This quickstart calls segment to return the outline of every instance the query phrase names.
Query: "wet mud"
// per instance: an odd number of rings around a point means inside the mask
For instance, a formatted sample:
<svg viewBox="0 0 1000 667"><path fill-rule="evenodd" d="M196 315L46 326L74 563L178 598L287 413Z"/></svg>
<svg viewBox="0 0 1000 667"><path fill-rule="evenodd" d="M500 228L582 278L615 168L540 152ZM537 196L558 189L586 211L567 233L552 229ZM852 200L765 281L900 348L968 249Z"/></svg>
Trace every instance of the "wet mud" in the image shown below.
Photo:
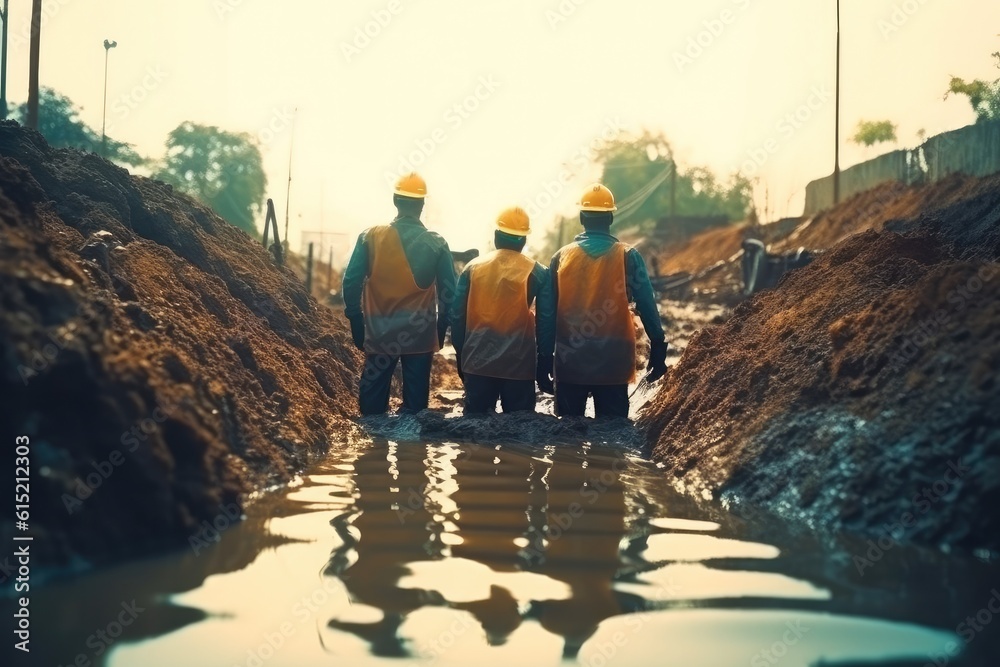
<svg viewBox="0 0 1000 667"><path fill-rule="evenodd" d="M354 377L360 362L341 317L311 299L292 270L276 267L260 244L201 205L160 182L134 176L92 154L50 148L40 135L9 122L0 124L0 351L3 362L0 430L5 443L27 435L31 444L31 526L36 564L79 567L183 544L234 505L240 508L247 493L285 481L327 451L335 434L351 429L356 407ZM8 539L14 529L13 504L0 508L0 538ZM13 457L5 457L2 466L12 474Z"/></svg>

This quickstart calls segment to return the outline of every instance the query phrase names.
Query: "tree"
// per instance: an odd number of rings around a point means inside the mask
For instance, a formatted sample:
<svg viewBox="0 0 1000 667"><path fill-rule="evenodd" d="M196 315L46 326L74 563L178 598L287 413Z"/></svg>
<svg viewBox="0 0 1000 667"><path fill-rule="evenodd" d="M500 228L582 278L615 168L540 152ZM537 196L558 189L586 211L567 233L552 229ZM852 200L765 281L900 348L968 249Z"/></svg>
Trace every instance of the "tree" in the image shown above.
<svg viewBox="0 0 1000 667"><path fill-rule="evenodd" d="M897 125L888 120L880 121L870 121L860 120L855 133L850 140L857 144L870 147L878 143L891 142L897 142L897 137L896 133Z"/></svg>
<svg viewBox="0 0 1000 667"><path fill-rule="evenodd" d="M186 122L171 131L166 144L167 154L162 167L155 176L202 201L228 222L253 235L257 235L255 219L260 213L266 185L261 153L254 138L250 134L228 132L215 127Z"/></svg>
<svg viewBox="0 0 1000 667"><path fill-rule="evenodd" d="M29 64L29 89L25 112L23 116L25 125L32 129L39 129L40 109L39 80L40 44L42 17L42 0L33 0L30 27Z"/></svg>
<svg viewBox="0 0 1000 667"><path fill-rule="evenodd" d="M959 77L952 77L949 87L945 94L945 100L950 94L963 95L967 97L977 117L977 122L984 122L1000 120L1000 78L992 82L978 80L966 81ZM1000 68L1000 52L996 52L991 55L997 60L997 67Z"/></svg>
<svg viewBox="0 0 1000 667"><path fill-rule="evenodd" d="M646 233L655 229L662 240L681 240L722 222L744 220L752 207L753 183L741 175L734 175L726 183L720 183L716 175L704 167L680 169L676 175L672 148L664 136L646 131L638 137L626 137L607 142L596 151L595 159L602 168L601 181L613 191L619 209L615 214L615 230L638 228ZM546 233L535 255L545 262L562 245L571 241L580 228L579 217L559 218L558 224ZM672 208L676 217L664 227L658 226L671 215Z"/></svg>
<svg viewBox="0 0 1000 667"><path fill-rule="evenodd" d="M622 210L616 219L625 227L637 226L648 230L673 211L678 216L723 216L732 221L744 219L752 202L752 183L738 174L723 184L708 168L696 167L678 171L675 178L673 172L676 167L671 146L664 136L646 131L640 137L615 140L599 149L597 159L602 165L602 182L614 192Z"/></svg>
<svg viewBox="0 0 1000 667"><path fill-rule="evenodd" d="M79 110L69 98L50 88L42 88L39 97L38 130L54 148L70 148L101 153L101 140L99 134L84 123L79 116ZM108 138L106 149L108 159L132 166L139 166L147 161L135 151L131 145ZM17 119L23 124L27 125L28 103L19 106L16 112Z"/></svg>

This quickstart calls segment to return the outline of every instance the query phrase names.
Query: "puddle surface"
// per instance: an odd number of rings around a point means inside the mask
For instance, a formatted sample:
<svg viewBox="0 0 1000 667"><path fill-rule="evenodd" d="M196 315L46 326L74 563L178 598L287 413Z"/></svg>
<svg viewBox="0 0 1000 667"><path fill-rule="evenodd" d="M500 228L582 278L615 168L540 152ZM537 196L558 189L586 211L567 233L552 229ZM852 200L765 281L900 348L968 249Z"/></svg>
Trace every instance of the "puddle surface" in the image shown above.
<svg viewBox="0 0 1000 667"><path fill-rule="evenodd" d="M984 627L977 644L957 635L959 622L988 603L998 568L982 561L896 546L860 574L854 557L869 549L863 540L841 541L740 519L677 494L653 464L601 447L516 447L388 442L383 440L339 452L291 486L252 505L245 520L207 548L196 541L189 551L109 569L45 587L32 598L39 621L41 664L72 664L82 654L90 663L116 667L170 665L458 665L762 665L875 664L887 660L923 665L953 646L986 654L997 632ZM110 627L129 604L140 610L116 639L106 642L96 632Z"/></svg>

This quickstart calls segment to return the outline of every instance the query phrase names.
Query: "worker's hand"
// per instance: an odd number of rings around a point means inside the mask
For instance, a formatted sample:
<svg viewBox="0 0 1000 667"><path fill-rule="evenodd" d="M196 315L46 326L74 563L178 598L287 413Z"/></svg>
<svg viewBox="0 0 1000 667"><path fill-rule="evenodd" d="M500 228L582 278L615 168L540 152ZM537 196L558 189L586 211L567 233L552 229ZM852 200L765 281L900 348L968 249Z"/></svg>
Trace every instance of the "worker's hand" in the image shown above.
<svg viewBox="0 0 1000 667"><path fill-rule="evenodd" d="M445 343L446 334L450 323L446 320L439 318L437 324L437 330L439 346L441 348L443 348Z"/></svg>
<svg viewBox="0 0 1000 667"><path fill-rule="evenodd" d="M553 355L539 355L537 358L536 379L537 384L540 391L547 394L554 394L553 369Z"/></svg>
<svg viewBox="0 0 1000 667"><path fill-rule="evenodd" d="M350 318L351 332L354 345L360 350L364 350L365 334L364 316L358 315Z"/></svg>
<svg viewBox="0 0 1000 667"><path fill-rule="evenodd" d="M647 374L645 380L650 383L654 382L663 377L667 369L665 362L668 346L665 341L655 341L651 343L650 357L647 367Z"/></svg>

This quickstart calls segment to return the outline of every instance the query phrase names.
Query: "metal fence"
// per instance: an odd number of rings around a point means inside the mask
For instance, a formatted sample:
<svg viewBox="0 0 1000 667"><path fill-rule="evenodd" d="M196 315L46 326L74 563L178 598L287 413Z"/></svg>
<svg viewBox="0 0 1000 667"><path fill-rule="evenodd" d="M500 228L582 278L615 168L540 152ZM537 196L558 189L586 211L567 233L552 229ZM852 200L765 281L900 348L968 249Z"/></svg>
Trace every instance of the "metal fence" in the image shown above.
<svg viewBox="0 0 1000 667"><path fill-rule="evenodd" d="M974 176L986 176L1000 171L1000 122L981 123L933 137L927 140L921 148L929 182L935 182L953 173L964 173Z"/></svg>
<svg viewBox="0 0 1000 667"><path fill-rule="evenodd" d="M873 188L885 182L896 181L909 185L936 182L952 173L963 173L975 176L983 176L1000 172L1000 122L980 123L932 137L916 149L895 151L854 166L841 172L841 200ZM807 184L804 216L810 216L833 206L833 175Z"/></svg>

